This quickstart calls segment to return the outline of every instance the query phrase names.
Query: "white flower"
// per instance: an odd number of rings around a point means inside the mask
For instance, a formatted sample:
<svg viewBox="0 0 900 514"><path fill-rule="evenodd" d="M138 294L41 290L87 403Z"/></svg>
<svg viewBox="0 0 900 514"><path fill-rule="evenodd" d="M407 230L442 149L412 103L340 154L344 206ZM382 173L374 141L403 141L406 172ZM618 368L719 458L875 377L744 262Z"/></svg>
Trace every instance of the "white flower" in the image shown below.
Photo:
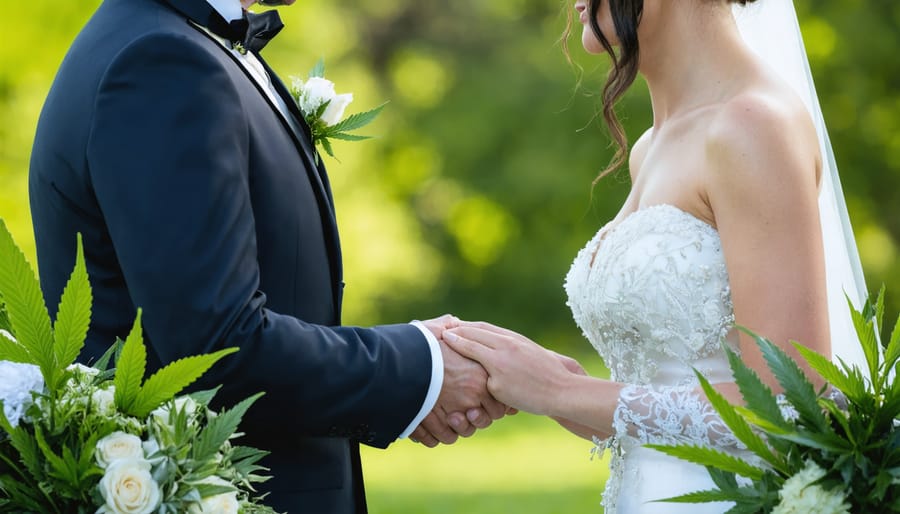
<svg viewBox="0 0 900 514"><path fill-rule="evenodd" d="M298 97L299 107L305 116L312 115L325 103L334 99L336 96L334 85L332 81L319 77L311 77L305 82L297 80L294 84L295 90L299 93Z"/></svg>
<svg viewBox="0 0 900 514"><path fill-rule="evenodd" d="M116 413L115 398L115 387L112 386L106 389L99 389L93 392L91 399L93 405L96 412L104 416L110 416Z"/></svg>
<svg viewBox="0 0 900 514"><path fill-rule="evenodd" d="M106 503L96 513L101 514L150 514L155 510L160 500L160 491L159 486L150 474L151 464L144 459L121 459L111 463L97 486Z"/></svg>
<svg viewBox="0 0 900 514"><path fill-rule="evenodd" d="M174 399L174 403L176 411L184 411L189 418L197 412L199 405L194 399L188 396L182 396ZM164 426L171 426L171 402L168 402L151 412L150 416L159 423Z"/></svg>
<svg viewBox="0 0 900 514"><path fill-rule="evenodd" d="M781 501L773 510L771 514L850 514L850 508L843 491L839 489L827 490L820 485L813 483L825 476L826 472L813 461L808 461L805 468L793 476L786 480L779 494Z"/></svg>
<svg viewBox="0 0 900 514"><path fill-rule="evenodd" d="M16 427L33 400L31 393L35 391L39 392L43 390L43 380L39 367L29 364L14 363L9 361L0 361L0 401L2 401L4 414L14 428ZM3 337L13 338L7 333L3 333Z"/></svg>
<svg viewBox="0 0 900 514"><path fill-rule="evenodd" d="M190 514L238 514L240 507L237 497L237 491L225 493L202 499L199 506L195 505L190 508ZM211 476L201 481L201 483L225 486L232 486L231 483L217 476Z"/></svg>
<svg viewBox="0 0 900 514"><path fill-rule="evenodd" d="M332 99L330 104L326 108L321 117L326 126L332 126L340 122L344 115L345 109L353 100L353 96L350 92L346 94L337 95Z"/></svg>
<svg viewBox="0 0 900 514"><path fill-rule="evenodd" d="M111 465L120 460L144 460L144 455L141 439L136 436L122 432L115 432L98 441L96 449L96 458L98 463L102 468L106 468Z"/></svg>
<svg viewBox="0 0 900 514"><path fill-rule="evenodd" d="M68 366L67 369L69 371L76 371L81 373L81 374L93 377L99 374L99 370L95 368L86 366L79 363L75 363Z"/></svg>

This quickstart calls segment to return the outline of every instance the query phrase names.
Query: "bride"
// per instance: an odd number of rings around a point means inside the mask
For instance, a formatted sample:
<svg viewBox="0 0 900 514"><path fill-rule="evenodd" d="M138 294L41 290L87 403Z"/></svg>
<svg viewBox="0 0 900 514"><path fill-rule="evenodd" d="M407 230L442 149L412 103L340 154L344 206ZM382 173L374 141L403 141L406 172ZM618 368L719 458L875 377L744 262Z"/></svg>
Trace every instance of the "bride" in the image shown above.
<svg viewBox="0 0 900 514"><path fill-rule="evenodd" d="M627 159L633 186L619 213L578 253L564 283L575 320L610 368L610 380L588 377L574 361L558 356L518 334L484 323L469 323L445 332L444 339L457 351L482 363L489 373L489 390L501 402L524 411L551 416L575 434L588 439L602 439L612 453L611 472L603 502L607 514L726 512L730 504L679 505L653 501L713 487L705 469L642 447L644 443L710 445L739 457L746 453L704 398L693 373L696 368L733 402L740 400L722 345L727 344L775 390L780 390L755 343L734 328L737 323L769 338L793 356L799 357L788 341L797 341L825 355L831 354L825 254L819 204L820 187L829 174L824 145L805 99L748 45L735 20L732 3L748 4L754 0L579 0L574 7L584 28L582 42L588 53L609 53L614 65L603 95L603 112L620 151L607 172L624 162L628 149L613 106L640 72L649 86L654 123L634 144Z"/></svg>

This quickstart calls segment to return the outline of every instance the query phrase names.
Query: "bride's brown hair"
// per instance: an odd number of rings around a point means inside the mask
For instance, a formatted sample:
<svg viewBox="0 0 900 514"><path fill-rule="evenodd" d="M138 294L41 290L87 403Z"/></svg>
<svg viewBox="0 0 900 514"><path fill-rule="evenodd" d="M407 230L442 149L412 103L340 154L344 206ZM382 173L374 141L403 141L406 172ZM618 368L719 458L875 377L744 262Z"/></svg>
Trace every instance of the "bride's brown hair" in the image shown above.
<svg viewBox="0 0 900 514"><path fill-rule="evenodd" d="M617 148L613 159L597 178L596 182L625 163L628 153L628 140L620 121L615 111L615 105L635 80L638 72L640 49L638 37L638 28L643 12L644 0L588 0L589 25L594 34L612 60L612 68L602 91L602 114ZM608 1L611 15L619 45L618 54L613 48L611 44L600 28L597 19L603 1ZM571 62L568 49L568 39L574 24L573 10L569 9L568 22L561 40L564 51ZM748 4L757 0L725 0L731 3Z"/></svg>

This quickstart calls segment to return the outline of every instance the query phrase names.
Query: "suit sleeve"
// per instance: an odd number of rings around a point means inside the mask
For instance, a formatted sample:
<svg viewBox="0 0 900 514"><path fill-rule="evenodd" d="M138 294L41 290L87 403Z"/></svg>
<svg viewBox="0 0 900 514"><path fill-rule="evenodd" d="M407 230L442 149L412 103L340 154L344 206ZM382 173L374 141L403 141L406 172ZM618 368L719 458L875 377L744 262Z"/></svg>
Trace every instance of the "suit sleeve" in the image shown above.
<svg viewBox="0 0 900 514"><path fill-rule="evenodd" d="M99 87L87 152L90 177L133 303L143 309L143 324L153 351L163 363L186 356L236 346L241 350L218 363L199 386L224 385L219 400L232 403L262 390L266 393L244 420L247 431L278 437L317 436L349 437L373 446L386 447L405 429L422 405L431 379L431 356L427 342L418 328L409 324L364 328L320 326L267 309L265 292L259 289L256 235L248 181L248 123L237 91L221 61L197 42L175 35L150 35L123 49L108 69Z"/></svg>

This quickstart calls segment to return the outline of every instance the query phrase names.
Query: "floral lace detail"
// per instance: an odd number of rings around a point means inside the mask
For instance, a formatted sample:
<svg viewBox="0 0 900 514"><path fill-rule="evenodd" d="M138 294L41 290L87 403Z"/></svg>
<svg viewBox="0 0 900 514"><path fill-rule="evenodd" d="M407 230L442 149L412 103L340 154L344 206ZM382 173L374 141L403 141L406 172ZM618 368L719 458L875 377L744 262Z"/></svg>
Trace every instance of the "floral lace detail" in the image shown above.
<svg viewBox="0 0 900 514"><path fill-rule="evenodd" d="M675 359L683 364L683 377L686 383L693 378L692 363L721 351L721 341L732 328L734 319L727 272L717 232L710 225L671 205L659 205L638 210L609 230L605 226L577 256L566 278L565 287L574 319L610 369L612 380L629 383L648 384L656 378L659 361Z"/></svg>
<svg viewBox="0 0 900 514"><path fill-rule="evenodd" d="M614 414L614 427L617 438L630 437L637 439L642 444L659 444L666 445L689 444L715 447L725 450L741 450L745 448L736 438L709 402L698 393L698 387L684 386L654 388L632 385L628 385L620 392L618 404Z"/></svg>

